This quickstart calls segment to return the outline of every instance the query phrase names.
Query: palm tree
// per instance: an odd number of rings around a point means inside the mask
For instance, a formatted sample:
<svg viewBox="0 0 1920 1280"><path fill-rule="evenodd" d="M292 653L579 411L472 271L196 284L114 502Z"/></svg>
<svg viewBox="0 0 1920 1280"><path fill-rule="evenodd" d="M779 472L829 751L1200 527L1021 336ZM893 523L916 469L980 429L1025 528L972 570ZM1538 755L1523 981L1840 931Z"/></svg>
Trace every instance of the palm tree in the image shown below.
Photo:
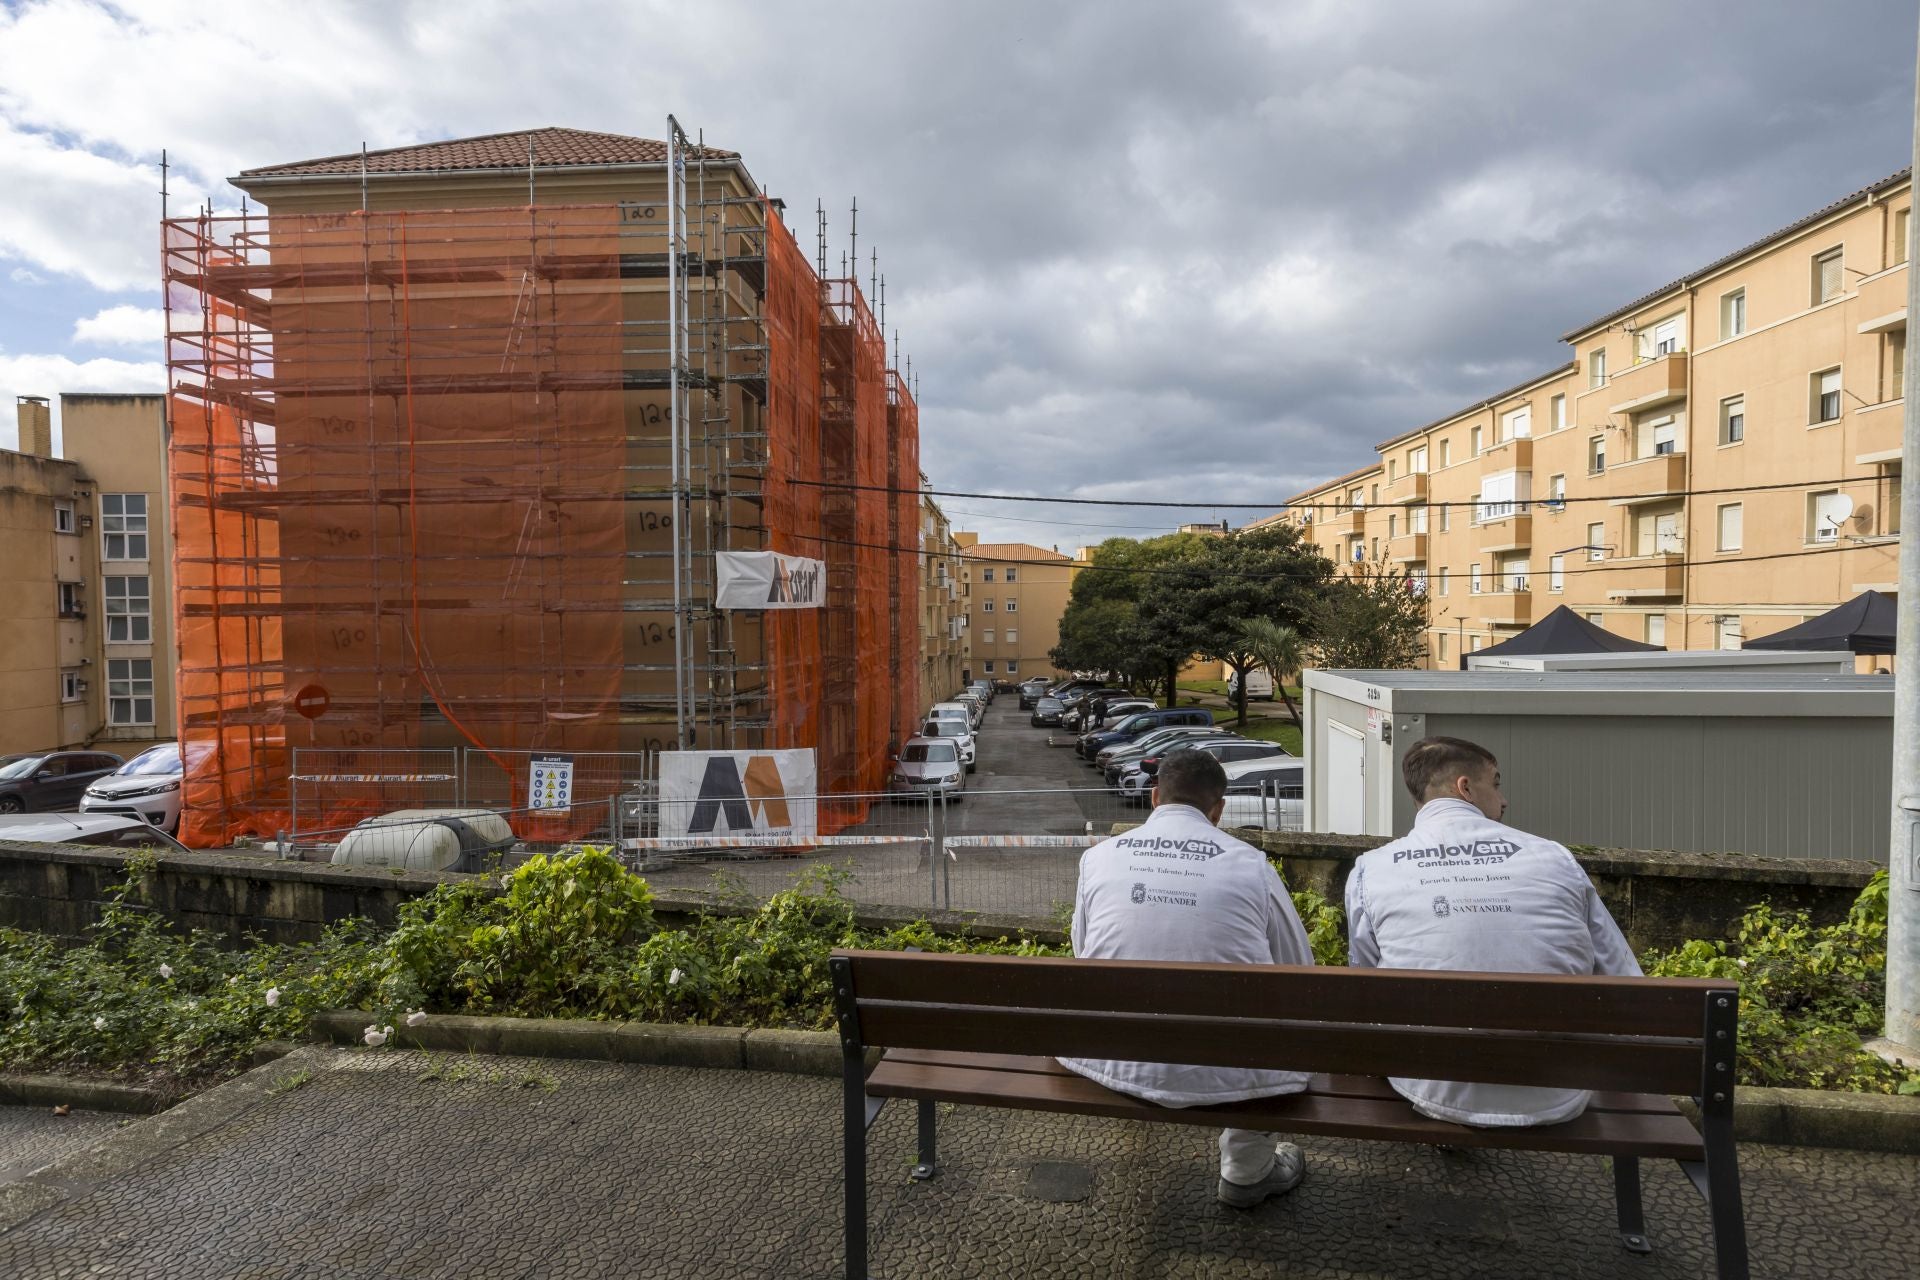
<svg viewBox="0 0 1920 1280"><path fill-rule="evenodd" d="M1273 678L1274 684L1295 723L1300 723L1300 715L1287 690L1287 679L1304 665L1306 645L1304 637L1295 629L1269 618L1257 617L1239 620L1238 627L1239 636L1247 649L1253 654L1258 665L1266 668Z"/></svg>

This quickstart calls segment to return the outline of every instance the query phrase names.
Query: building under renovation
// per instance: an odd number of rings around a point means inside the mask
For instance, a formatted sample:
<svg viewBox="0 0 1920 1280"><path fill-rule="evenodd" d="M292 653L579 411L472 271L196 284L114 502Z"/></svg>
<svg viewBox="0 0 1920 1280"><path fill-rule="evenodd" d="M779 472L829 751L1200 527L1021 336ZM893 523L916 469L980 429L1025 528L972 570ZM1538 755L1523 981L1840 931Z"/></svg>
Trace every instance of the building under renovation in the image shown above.
<svg viewBox="0 0 1920 1280"><path fill-rule="evenodd" d="M215 748L188 781L185 839L202 846L285 829L294 750L462 749L523 780L528 752L645 754L678 748L813 746L823 792L874 791L883 783L889 742L910 732L919 709L918 412L851 266L829 276L823 230L811 260L736 154L693 143L672 124L666 141L548 128L250 169L233 180L250 198L243 213L168 217L163 225L178 604L180 738ZM766 612L716 609L716 553L762 549L826 562L825 608Z"/></svg>

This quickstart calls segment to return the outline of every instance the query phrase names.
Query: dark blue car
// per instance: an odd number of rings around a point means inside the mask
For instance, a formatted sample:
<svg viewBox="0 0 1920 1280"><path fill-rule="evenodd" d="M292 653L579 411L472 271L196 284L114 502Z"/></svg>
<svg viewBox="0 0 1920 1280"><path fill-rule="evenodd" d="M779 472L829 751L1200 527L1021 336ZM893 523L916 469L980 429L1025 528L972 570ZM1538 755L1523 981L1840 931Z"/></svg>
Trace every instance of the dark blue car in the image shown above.
<svg viewBox="0 0 1920 1280"><path fill-rule="evenodd" d="M1149 731L1165 727L1192 725L1209 725L1214 721L1210 710L1195 708L1165 708L1135 713L1109 729L1082 735L1077 741L1076 752L1089 762L1095 761L1101 750L1136 738Z"/></svg>

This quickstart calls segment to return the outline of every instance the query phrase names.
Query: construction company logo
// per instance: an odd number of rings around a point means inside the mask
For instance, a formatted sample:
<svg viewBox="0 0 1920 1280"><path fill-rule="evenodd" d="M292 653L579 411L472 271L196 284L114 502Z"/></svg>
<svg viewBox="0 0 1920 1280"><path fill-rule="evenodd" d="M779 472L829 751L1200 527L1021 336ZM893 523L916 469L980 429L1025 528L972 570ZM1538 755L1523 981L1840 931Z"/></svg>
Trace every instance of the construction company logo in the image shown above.
<svg viewBox="0 0 1920 1280"><path fill-rule="evenodd" d="M1450 916L1450 902L1445 894L1434 896L1432 903L1432 910L1437 917L1444 918Z"/></svg>
<svg viewBox="0 0 1920 1280"><path fill-rule="evenodd" d="M1147 890L1144 883L1136 882L1132 887L1130 894L1131 901L1136 905L1144 903L1147 896Z"/></svg>
<svg viewBox="0 0 1920 1280"><path fill-rule="evenodd" d="M1208 839L1174 839L1162 837L1121 836L1116 841L1116 846L1131 853L1188 861L1204 861L1218 856L1225 851L1223 846Z"/></svg>
<svg viewBox="0 0 1920 1280"><path fill-rule="evenodd" d="M787 791L777 760L771 755L748 756L744 774L733 755L714 755L707 760L688 824L688 834L713 834L722 819L729 831L755 831L791 826Z"/></svg>
<svg viewBox="0 0 1920 1280"><path fill-rule="evenodd" d="M776 557L773 575L766 601L769 605L818 606L823 603L823 573L819 562Z"/></svg>
<svg viewBox="0 0 1920 1280"><path fill-rule="evenodd" d="M1513 841L1504 839L1490 839L1461 844L1441 844L1419 848L1396 850L1392 856L1392 863L1412 862L1422 870L1440 867L1484 865L1495 865L1503 862L1520 851L1521 847Z"/></svg>

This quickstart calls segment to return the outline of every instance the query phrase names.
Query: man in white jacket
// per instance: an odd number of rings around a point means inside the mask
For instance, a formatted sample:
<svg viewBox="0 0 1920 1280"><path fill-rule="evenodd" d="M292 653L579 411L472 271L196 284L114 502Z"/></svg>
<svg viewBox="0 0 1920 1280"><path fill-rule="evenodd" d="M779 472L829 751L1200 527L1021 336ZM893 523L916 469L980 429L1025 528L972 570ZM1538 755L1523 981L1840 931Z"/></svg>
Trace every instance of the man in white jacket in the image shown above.
<svg viewBox="0 0 1920 1280"><path fill-rule="evenodd" d="M1169 752L1157 773L1152 812L1143 826L1089 848L1081 860L1071 936L1076 957L1223 963L1309 965L1314 962L1308 939L1284 884L1263 853L1218 829L1228 783L1219 761L1200 751ZM1203 1105L1300 1092L1309 1079L1303 1072L1104 1060L1060 1059L1063 1066L1115 1090L1168 1107ZM1300 1148L1258 1131L1227 1129L1220 1134L1221 1176L1215 1192L1222 1203L1246 1209L1297 1186L1305 1171Z"/></svg>
<svg viewBox="0 0 1920 1280"><path fill-rule="evenodd" d="M1409 834L1357 858L1345 889L1351 965L1358 967L1590 975L1640 976L1641 970L1622 933L1568 849L1500 823L1506 808L1497 759L1483 747L1461 739L1434 736L1413 744L1402 761L1403 781L1420 807ZM1557 1123L1577 1116L1590 1100L1588 1091L1394 1078L1389 1083L1423 1115L1473 1126L1519 1126Z"/></svg>

